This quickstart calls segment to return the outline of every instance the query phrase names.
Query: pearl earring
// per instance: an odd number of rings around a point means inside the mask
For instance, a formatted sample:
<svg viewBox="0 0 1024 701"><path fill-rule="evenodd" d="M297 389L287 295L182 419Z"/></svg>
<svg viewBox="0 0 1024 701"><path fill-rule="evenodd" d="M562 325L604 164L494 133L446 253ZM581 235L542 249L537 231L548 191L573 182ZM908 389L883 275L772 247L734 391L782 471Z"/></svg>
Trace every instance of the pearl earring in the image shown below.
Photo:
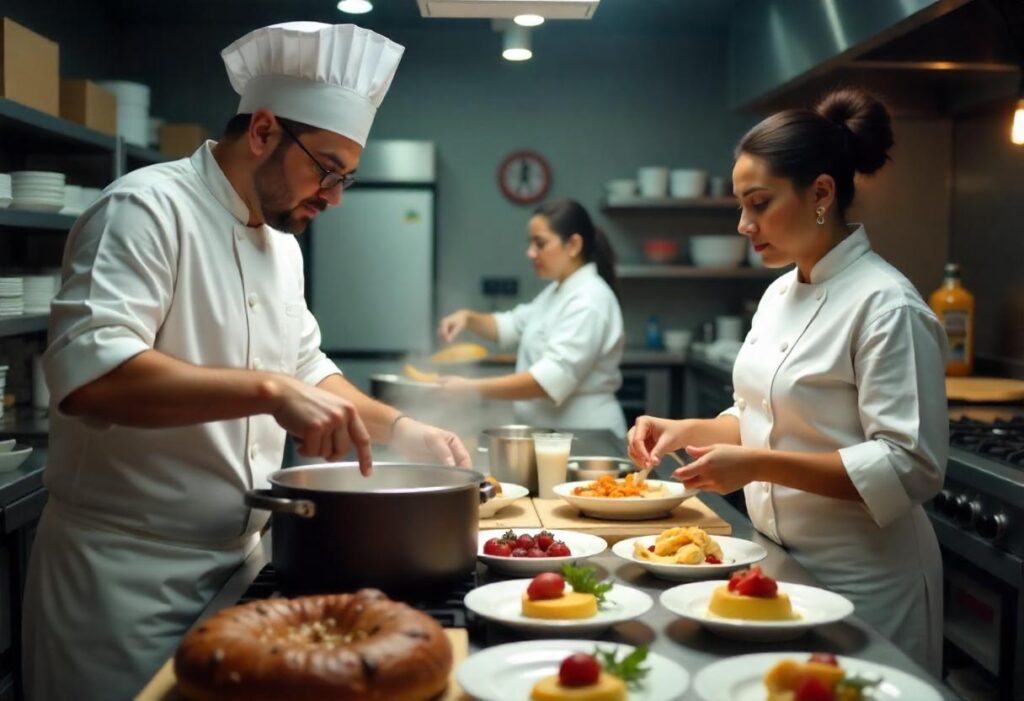
<svg viewBox="0 0 1024 701"><path fill-rule="evenodd" d="M824 216L825 208L820 206L816 209L817 215L816 223L819 225L824 225L825 221Z"/></svg>

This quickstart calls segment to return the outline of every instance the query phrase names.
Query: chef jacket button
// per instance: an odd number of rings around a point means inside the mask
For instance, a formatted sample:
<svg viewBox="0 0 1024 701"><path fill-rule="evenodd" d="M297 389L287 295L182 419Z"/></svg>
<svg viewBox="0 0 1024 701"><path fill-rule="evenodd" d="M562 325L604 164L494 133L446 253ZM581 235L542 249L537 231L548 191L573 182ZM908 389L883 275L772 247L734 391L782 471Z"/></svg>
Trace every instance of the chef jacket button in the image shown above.
<svg viewBox="0 0 1024 701"><path fill-rule="evenodd" d="M823 299L825 295L825 290L823 289L819 289L816 293L815 297L818 301L819 300Z"/></svg>
<svg viewBox="0 0 1024 701"><path fill-rule="evenodd" d="M741 410L745 409L746 405L746 400L741 397L736 400L736 406Z"/></svg>
<svg viewBox="0 0 1024 701"><path fill-rule="evenodd" d="M784 285L780 287L779 292L780 295L784 295L787 291L788 289L788 285Z"/></svg>
<svg viewBox="0 0 1024 701"><path fill-rule="evenodd" d="M249 295L248 300L248 304L250 308L256 308L258 301L258 296L254 293Z"/></svg>
<svg viewBox="0 0 1024 701"><path fill-rule="evenodd" d="M780 350L781 352L785 352L788 348L788 342L782 342L780 346Z"/></svg>
<svg viewBox="0 0 1024 701"><path fill-rule="evenodd" d="M756 343L758 338L757 335L753 334L750 337L750 341L751 345Z"/></svg>
<svg viewBox="0 0 1024 701"><path fill-rule="evenodd" d="M762 403L762 407L766 412L770 410L770 406L768 400L763 398Z"/></svg>
<svg viewBox="0 0 1024 701"><path fill-rule="evenodd" d="M255 460L257 455L258 449L258 444L253 444L250 448L249 452L249 456L251 460Z"/></svg>

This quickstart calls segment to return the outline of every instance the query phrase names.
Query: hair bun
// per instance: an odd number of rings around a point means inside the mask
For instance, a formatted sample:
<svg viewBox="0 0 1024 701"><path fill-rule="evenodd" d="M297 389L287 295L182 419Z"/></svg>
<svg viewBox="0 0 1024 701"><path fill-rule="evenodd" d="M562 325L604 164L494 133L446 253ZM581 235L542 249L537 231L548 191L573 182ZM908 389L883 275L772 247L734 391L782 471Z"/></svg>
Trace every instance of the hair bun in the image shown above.
<svg viewBox="0 0 1024 701"><path fill-rule="evenodd" d="M829 94L816 106L816 113L848 131L851 136L849 149L854 170L866 174L872 174L881 168L888 159L888 152L894 143L889 112L883 103L867 91L857 88L843 88Z"/></svg>

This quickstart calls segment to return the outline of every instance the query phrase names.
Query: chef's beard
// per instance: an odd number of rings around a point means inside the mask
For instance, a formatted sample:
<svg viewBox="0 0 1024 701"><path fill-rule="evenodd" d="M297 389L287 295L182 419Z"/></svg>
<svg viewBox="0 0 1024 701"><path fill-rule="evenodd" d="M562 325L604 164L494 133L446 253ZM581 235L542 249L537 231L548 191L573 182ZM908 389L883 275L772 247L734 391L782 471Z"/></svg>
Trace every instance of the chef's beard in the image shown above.
<svg viewBox="0 0 1024 701"><path fill-rule="evenodd" d="M283 160L286 146L282 141L275 149L268 160L259 166L254 175L254 186L266 224L275 229L293 234L301 234L306 228L309 222L309 218L301 218L297 215L301 207L307 204L323 211L322 203L313 201L300 203L297 207L289 207L295 198L284 171Z"/></svg>

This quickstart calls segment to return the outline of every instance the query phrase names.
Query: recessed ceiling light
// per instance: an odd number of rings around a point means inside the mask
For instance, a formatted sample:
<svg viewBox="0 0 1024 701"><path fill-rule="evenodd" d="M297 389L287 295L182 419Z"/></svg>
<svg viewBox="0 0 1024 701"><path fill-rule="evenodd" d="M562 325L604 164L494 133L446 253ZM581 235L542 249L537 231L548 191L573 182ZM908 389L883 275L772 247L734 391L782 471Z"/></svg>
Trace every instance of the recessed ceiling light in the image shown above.
<svg viewBox="0 0 1024 701"><path fill-rule="evenodd" d="M544 23L545 19L543 16L535 14L524 14L515 16L513 21L519 26L528 27L533 27L538 26Z"/></svg>
<svg viewBox="0 0 1024 701"><path fill-rule="evenodd" d="M373 10L373 4L368 0L340 0L337 5L337 9L348 14L364 14Z"/></svg>

